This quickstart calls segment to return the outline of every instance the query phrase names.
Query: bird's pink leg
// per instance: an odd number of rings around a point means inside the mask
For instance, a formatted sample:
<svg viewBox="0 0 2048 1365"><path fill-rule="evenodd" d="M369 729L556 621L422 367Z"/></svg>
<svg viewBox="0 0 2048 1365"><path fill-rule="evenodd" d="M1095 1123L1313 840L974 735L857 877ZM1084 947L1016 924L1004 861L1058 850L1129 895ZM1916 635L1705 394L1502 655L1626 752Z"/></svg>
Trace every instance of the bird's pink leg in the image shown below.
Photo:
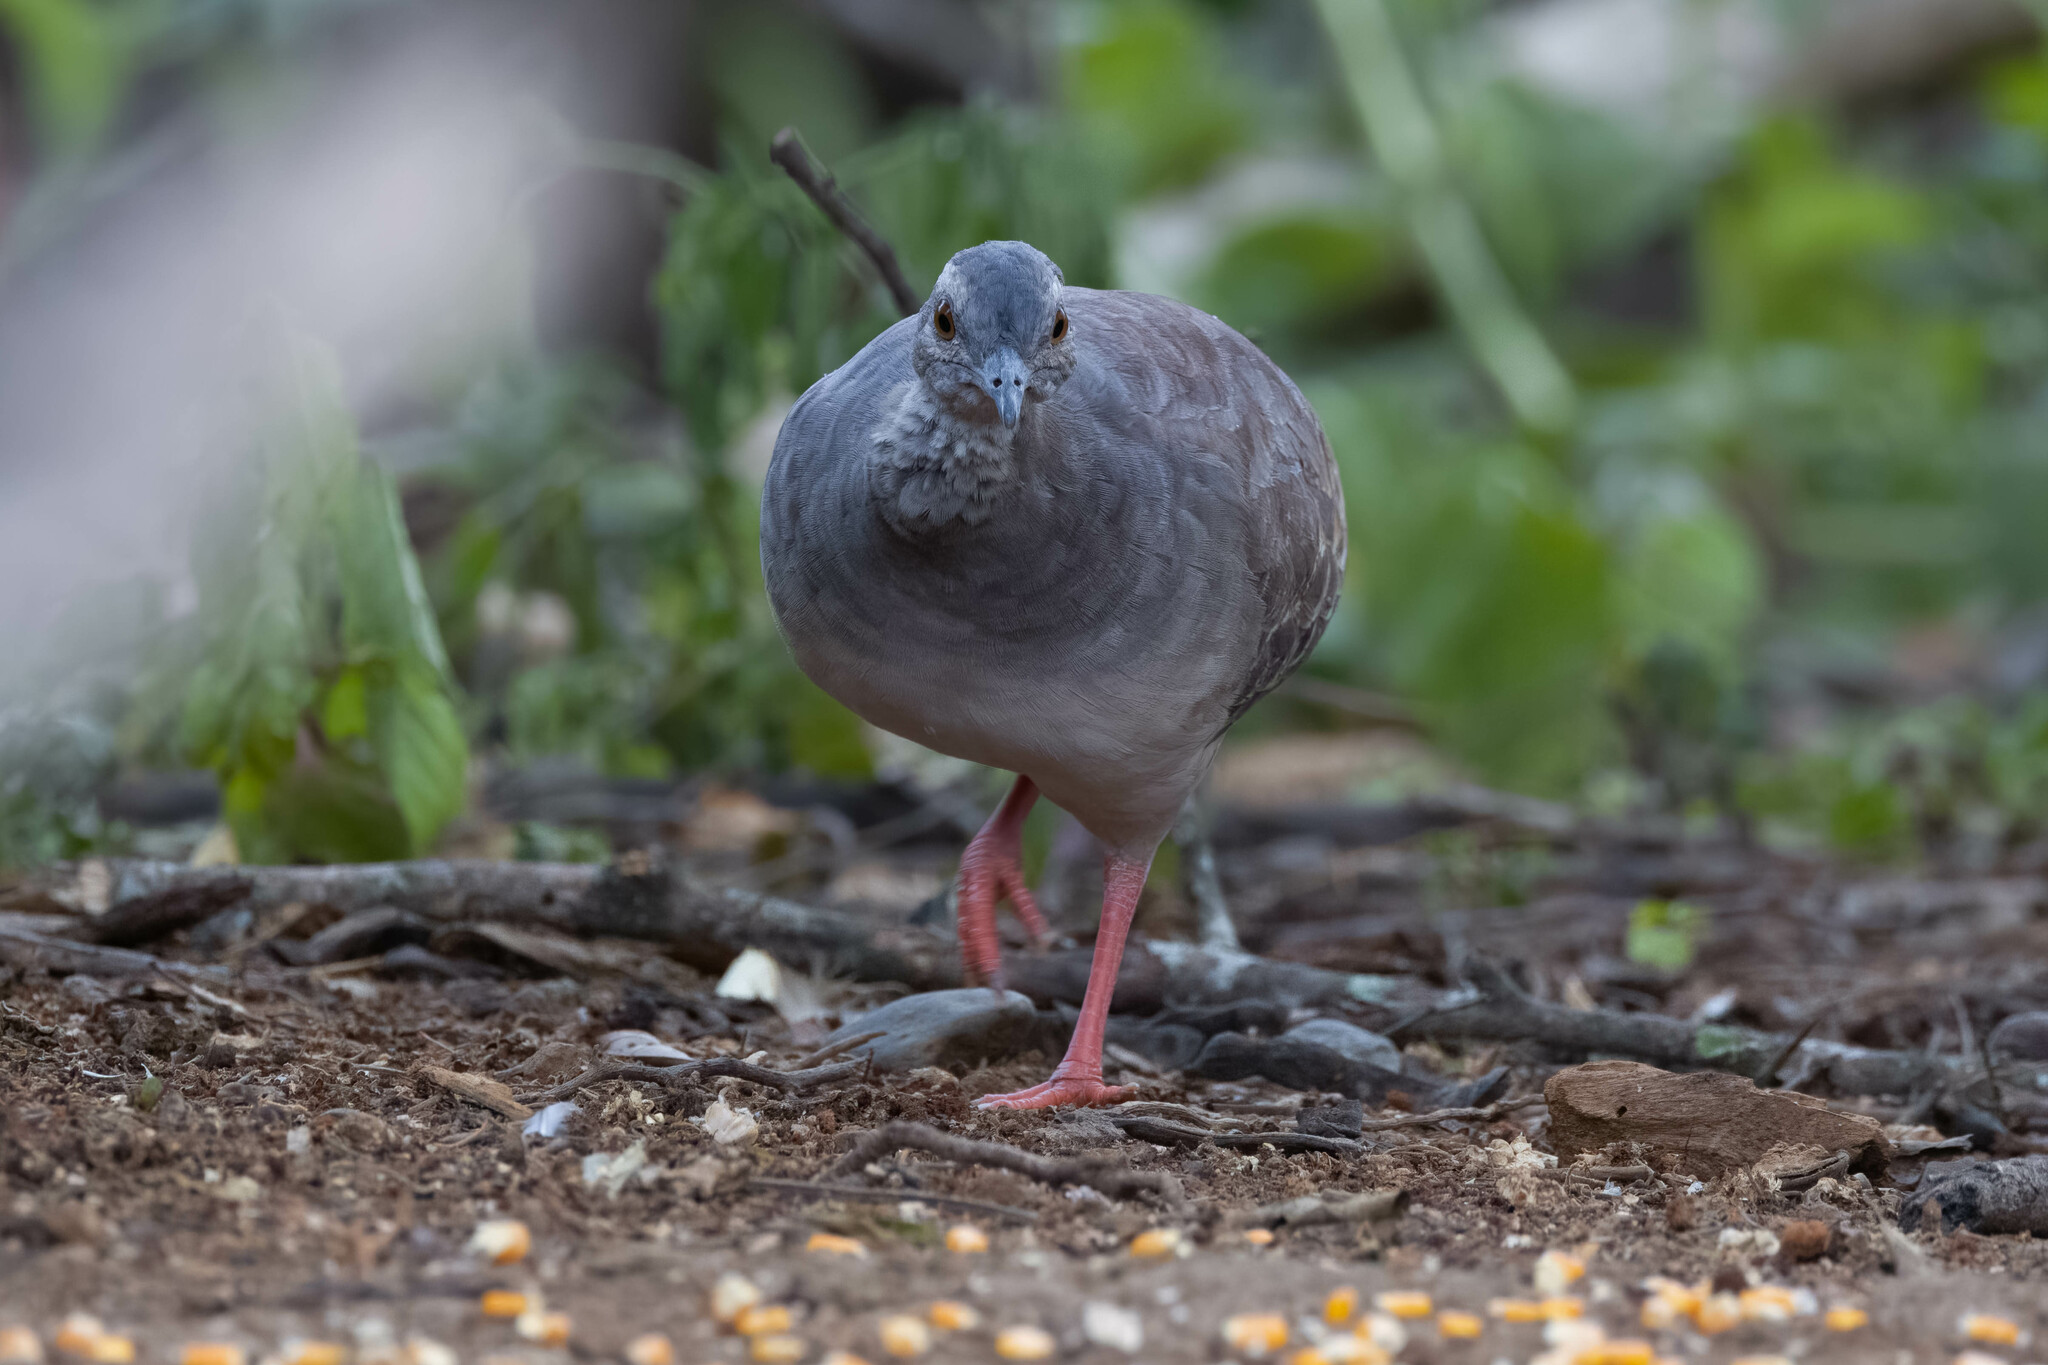
<svg viewBox="0 0 2048 1365"><path fill-rule="evenodd" d="M977 1107L1021 1109L1114 1103L1128 1096L1130 1089L1103 1084L1101 1058L1107 1020L1126 940L1149 869L1149 860L1138 862L1113 853L1106 859L1104 904L1083 1004L1068 1051L1048 1082L1019 1092L984 1096Z"/></svg>
<svg viewBox="0 0 2048 1365"><path fill-rule="evenodd" d="M1024 880L1021 867L1021 839L1024 822L1036 800L1038 791L1029 776L1020 776L1000 806L965 849L960 865L957 899L957 920L964 970L969 979L1001 988L1003 980L995 919L996 902L1007 895L1034 941L1044 940L1047 926Z"/></svg>

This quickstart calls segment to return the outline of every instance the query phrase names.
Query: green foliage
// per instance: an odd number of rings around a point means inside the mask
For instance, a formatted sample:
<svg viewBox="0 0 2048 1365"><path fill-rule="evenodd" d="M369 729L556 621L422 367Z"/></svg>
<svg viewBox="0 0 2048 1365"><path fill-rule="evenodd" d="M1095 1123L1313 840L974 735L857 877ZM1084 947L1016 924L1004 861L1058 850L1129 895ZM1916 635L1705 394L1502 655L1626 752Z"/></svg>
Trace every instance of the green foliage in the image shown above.
<svg viewBox="0 0 2048 1365"><path fill-rule="evenodd" d="M1695 959L1699 942L1710 926L1708 911L1681 901L1644 900L1631 911L1625 942L1626 956L1633 962L1671 972L1680 972L1690 967Z"/></svg>
<svg viewBox="0 0 2048 1365"><path fill-rule="evenodd" d="M283 373L258 448L214 500L192 557L200 604L184 656L199 659L186 681L176 743L187 759L220 774L224 811L244 859L254 862L368 860L411 856L425 850L464 803L468 752L439 635L389 477L361 456L331 361L310 343L291 337L283 348Z"/></svg>
<svg viewBox="0 0 2048 1365"><path fill-rule="evenodd" d="M145 6L133 3L95 3L91 0L0 0L0 35L11 39L21 58L34 117L45 148L72 157L90 150L113 119L125 89L132 26Z"/></svg>
<svg viewBox="0 0 2048 1365"><path fill-rule="evenodd" d="M1156 0L1126 0L1087 7L1088 35L1068 49L1065 92L1073 110L1088 124L1121 179L1137 194L1190 185L1249 139L1246 104L1225 62L1222 42L1212 20L1193 7Z"/></svg>

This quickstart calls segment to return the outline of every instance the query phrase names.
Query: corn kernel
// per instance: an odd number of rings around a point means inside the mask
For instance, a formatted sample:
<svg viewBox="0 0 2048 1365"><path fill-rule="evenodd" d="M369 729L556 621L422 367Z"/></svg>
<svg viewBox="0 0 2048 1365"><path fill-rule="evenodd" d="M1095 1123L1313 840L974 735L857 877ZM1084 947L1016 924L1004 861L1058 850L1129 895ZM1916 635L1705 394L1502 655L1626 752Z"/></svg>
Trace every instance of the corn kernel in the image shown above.
<svg viewBox="0 0 2048 1365"><path fill-rule="evenodd" d="M782 1305L755 1304L742 1309L734 1318L733 1327L740 1335L749 1337L788 1333L794 1324L791 1309Z"/></svg>
<svg viewBox="0 0 2048 1365"><path fill-rule="evenodd" d="M981 1316L972 1306L958 1301L940 1300L929 1305L926 1318L933 1326L947 1331L971 1330L980 1325Z"/></svg>
<svg viewBox="0 0 2048 1365"><path fill-rule="evenodd" d="M1433 1312L1433 1300L1428 1293L1420 1291L1394 1291L1378 1294L1375 1299L1375 1304L1380 1310L1397 1318L1413 1319L1427 1317Z"/></svg>
<svg viewBox="0 0 2048 1365"><path fill-rule="evenodd" d="M529 1333L523 1332L530 1339L551 1347L563 1347L567 1345L571 1335L572 1321L567 1313L559 1311L550 1311L538 1314L538 1322L533 1325L534 1330Z"/></svg>
<svg viewBox="0 0 2048 1365"><path fill-rule="evenodd" d="M832 1350L824 1357L822 1365L869 1365L865 1359L853 1353L843 1350Z"/></svg>
<svg viewBox="0 0 2048 1365"><path fill-rule="evenodd" d="M1740 1303L1735 1295L1724 1292L1713 1294L1704 1299L1698 1310L1693 1316L1694 1324L1699 1331L1708 1335L1712 1335L1729 1330L1741 1321Z"/></svg>
<svg viewBox="0 0 2048 1365"><path fill-rule="evenodd" d="M1972 1350L1964 1350L1953 1358L1951 1365L2006 1365L2002 1359L1984 1352Z"/></svg>
<svg viewBox="0 0 2048 1365"><path fill-rule="evenodd" d="M1158 1258L1177 1254L1182 1244L1181 1234L1175 1229L1152 1229L1135 1236L1129 1246L1130 1255L1142 1258Z"/></svg>
<svg viewBox="0 0 2048 1365"><path fill-rule="evenodd" d="M500 1289L491 1289L483 1292L479 1301L479 1307L485 1317L513 1319L528 1311L528 1297L519 1291Z"/></svg>
<svg viewBox="0 0 2048 1365"><path fill-rule="evenodd" d="M1438 1313L1437 1325L1439 1336L1449 1339L1469 1340L1478 1338L1483 1332L1483 1320L1475 1313L1448 1310Z"/></svg>
<svg viewBox="0 0 2048 1365"><path fill-rule="evenodd" d="M867 1256L867 1248L855 1238L818 1231L810 1237L806 1245L807 1251L862 1257Z"/></svg>
<svg viewBox="0 0 2048 1365"><path fill-rule="evenodd" d="M344 1365L348 1357L348 1348L339 1342L294 1340L286 1343L281 1354L281 1365Z"/></svg>
<svg viewBox="0 0 2048 1365"><path fill-rule="evenodd" d="M1285 1359L1284 1365L1334 1365L1322 1351L1314 1347L1304 1347L1291 1352Z"/></svg>
<svg viewBox="0 0 2048 1365"><path fill-rule="evenodd" d="M760 1302L762 1297L761 1291L745 1278L733 1272L726 1272L715 1282L710 1298L710 1305L713 1317L721 1325L731 1325L742 1311Z"/></svg>
<svg viewBox="0 0 2048 1365"><path fill-rule="evenodd" d="M907 1358L922 1355L929 1349L931 1342L930 1331L922 1320L906 1314L899 1314L884 1318L877 1327L882 1346L892 1356Z"/></svg>
<svg viewBox="0 0 2048 1365"><path fill-rule="evenodd" d="M1750 1355L1735 1358L1729 1365L1793 1365L1791 1358L1781 1354L1771 1354L1769 1355Z"/></svg>
<svg viewBox="0 0 2048 1365"><path fill-rule="evenodd" d="M1546 1320L1546 1312L1543 1304L1534 1300L1503 1298L1489 1300L1488 1311L1490 1315L1509 1323L1534 1323Z"/></svg>
<svg viewBox="0 0 2048 1365"><path fill-rule="evenodd" d="M459 1365L458 1358L448 1346L432 1339L420 1336L412 1336L407 1339L402 1358L405 1365Z"/></svg>
<svg viewBox="0 0 2048 1365"><path fill-rule="evenodd" d="M1553 1297L1561 1294L1585 1274L1584 1262L1577 1257L1555 1250L1548 1250L1539 1257L1534 1267L1533 1282L1538 1293L1546 1297Z"/></svg>
<svg viewBox="0 0 2048 1365"><path fill-rule="evenodd" d="M1655 1365L1655 1352L1649 1342L1626 1339L1602 1342L1581 1348L1571 1356L1574 1365Z"/></svg>
<svg viewBox="0 0 2048 1365"><path fill-rule="evenodd" d="M1252 1245L1262 1247L1272 1245L1275 1240L1275 1236L1270 1230L1261 1228L1247 1229L1243 1234L1244 1240Z"/></svg>
<svg viewBox="0 0 2048 1365"><path fill-rule="evenodd" d="M1866 1310L1851 1306L1837 1306L1827 1310L1823 1320L1828 1330L1839 1332L1855 1331L1869 1324L1869 1316Z"/></svg>
<svg viewBox="0 0 2048 1365"><path fill-rule="evenodd" d="M1544 1319L1549 1321L1574 1320L1584 1316L1584 1300L1574 1296L1556 1296L1543 1299L1539 1305Z"/></svg>
<svg viewBox="0 0 2048 1365"><path fill-rule="evenodd" d="M1358 1336L1349 1334L1333 1334L1322 1343L1319 1349L1331 1365L1391 1365L1394 1356L1381 1346Z"/></svg>
<svg viewBox="0 0 2048 1365"><path fill-rule="evenodd" d="M671 1339L663 1333L647 1333L635 1337L624 1346L622 1354L628 1365L674 1365L675 1353Z"/></svg>
<svg viewBox="0 0 2048 1365"><path fill-rule="evenodd" d="M1738 1308L1744 1320L1771 1323L1788 1322L1794 1314L1796 1304L1792 1290L1777 1286L1758 1286L1741 1291L1738 1297Z"/></svg>
<svg viewBox="0 0 2048 1365"><path fill-rule="evenodd" d="M53 1341L58 1350L75 1355L91 1357L95 1343L106 1333L98 1319L86 1314L76 1313L68 1316L59 1327Z"/></svg>
<svg viewBox="0 0 2048 1365"><path fill-rule="evenodd" d="M1254 1358L1261 1357L1284 1347L1288 1339L1288 1328L1284 1317L1275 1313L1234 1314L1222 1324L1222 1337L1232 1348Z"/></svg>
<svg viewBox="0 0 2048 1365"><path fill-rule="evenodd" d="M184 1344L180 1353L180 1365L247 1365L247 1352L243 1347L229 1343L211 1342L193 1342Z"/></svg>
<svg viewBox="0 0 2048 1365"><path fill-rule="evenodd" d="M1374 1311L1361 1316L1353 1329L1355 1335L1392 1355L1400 1353L1408 1343L1408 1331L1398 1319L1384 1312Z"/></svg>
<svg viewBox="0 0 2048 1365"><path fill-rule="evenodd" d="M1325 1300L1322 1311L1324 1321L1333 1326L1343 1325L1352 1319L1359 1307L1359 1293L1355 1288L1343 1287L1331 1292Z"/></svg>
<svg viewBox="0 0 2048 1365"><path fill-rule="evenodd" d="M97 1365L131 1365L137 1356L133 1339L121 1334L104 1334L93 1342L90 1358Z"/></svg>
<svg viewBox="0 0 2048 1365"><path fill-rule="evenodd" d="M1991 1345L2012 1346L2019 1344L2020 1328L2016 1322L1999 1316L1981 1313L1967 1313L1959 1320L1959 1332L1973 1343Z"/></svg>
<svg viewBox="0 0 2048 1365"><path fill-rule="evenodd" d="M40 1365L45 1356L40 1340L34 1331L25 1327L11 1326L0 1329L0 1365Z"/></svg>
<svg viewBox="0 0 2048 1365"><path fill-rule="evenodd" d="M1647 1331L1672 1331L1688 1316L1673 1299L1654 1295L1641 1304L1639 1316L1640 1325Z"/></svg>
<svg viewBox="0 0 2048 1365"><path fill-rule="evenodd" d="M749 1344L749 1358L761 1365L792 1365L803 1358L808 1348L801 1338L786 1334L767 1334L752 1338Z"/></svg>
<svg viewBox="0 0 2048 1365"><path fill-rule="evenodd" d="M1004 1329L995 1335L994 1351L1001 1359L1017 1361L1035 1361L1047 1359L1054 1354L1056 1347L1053 1337L1043 1329L1033 1326L1017 1326Z"/></svg>
<svg viewBox="0 0 2048 1365"><path fill-rule="evenodd" d="M957 1253L986 1253L989 1248L989 1239L983 1231L970 1223L953 1225L946 1233L945 1245L948 1250Z"/></svg>
<svg viewBox="0 0 2048 1365"><path fill-rule="evenodd" d="M526 1224L515 1219L485 1221L476 1227L468 1244L468 1251L485 1257L491 1264L502 1265L514 1264L524 1259L530 1250L531 1240L530 1232Z"/></svg>

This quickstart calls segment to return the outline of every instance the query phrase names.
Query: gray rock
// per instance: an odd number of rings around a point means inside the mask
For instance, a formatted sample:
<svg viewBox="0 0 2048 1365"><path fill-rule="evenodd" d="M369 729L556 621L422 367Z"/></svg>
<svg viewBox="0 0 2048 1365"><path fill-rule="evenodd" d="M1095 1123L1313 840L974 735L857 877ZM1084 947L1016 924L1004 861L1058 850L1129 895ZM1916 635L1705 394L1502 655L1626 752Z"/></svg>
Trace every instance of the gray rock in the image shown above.
<svg viewBox="0 0 2048 1365"><path fill-rule="evenodd" d="M901 998L842 1025L827 1040L827 1044L878 1031L883 1035L848 1052L849 1057L871 1057L877 1067L887 1070L909 1070L924 1066L944 1066L1006 1056L1033 1034L1036 1024L1036 1009L1025 995L1012 991L999 993L986 988L964 988L919 994Z"/></svg>
<svg viewBox="0 0 2048 1365"><path fill-rule="evenodd" d="M1334 1018L1317 1018L1303 1023L1287 1031L1282 1037L1328 1048L1352 1061L1396 1072L1402 1069L1401 1050L1388 1038L1342 1020Z"/></svg>
<svg viewBox="0 0 2048 1365"><path fill-rule="evenodd" d="M2029 1011L2007 1017L1994 1028L1987 1039L1987 1046L1994 1056L2029 1062L2048 1062L2048 1011Z"/></svg>

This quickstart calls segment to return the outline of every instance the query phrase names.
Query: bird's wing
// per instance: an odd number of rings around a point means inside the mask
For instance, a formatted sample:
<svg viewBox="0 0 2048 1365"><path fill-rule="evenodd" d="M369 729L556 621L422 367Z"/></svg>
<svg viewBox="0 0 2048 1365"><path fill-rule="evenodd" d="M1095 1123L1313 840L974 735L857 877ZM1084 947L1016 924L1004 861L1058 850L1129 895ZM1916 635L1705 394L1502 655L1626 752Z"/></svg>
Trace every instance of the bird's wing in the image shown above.
<svg viewBox="0 0 2048 1365"><path fill-rule="evenodd" d="M1252 586L1247 609L1258 637L1243 660L1242 683L1228 707L1225 727L1298 668L1324 632L1339 598L1346 553L1344 509L1336 464L1321 425L1300 390L1260 349L1220 320L1172 300L1142 294L1069 288L1065 294L1078 337L1085 326L1097 362L1111 372L1130 419L1150 427L1148 446L1169 460L1213 466L1214 479L1195 477L1183 485L1190 515L1213 526L1231 521L1240 526L1242 569ZM1204 507L1222 499L1236 505Z"/></svg>

